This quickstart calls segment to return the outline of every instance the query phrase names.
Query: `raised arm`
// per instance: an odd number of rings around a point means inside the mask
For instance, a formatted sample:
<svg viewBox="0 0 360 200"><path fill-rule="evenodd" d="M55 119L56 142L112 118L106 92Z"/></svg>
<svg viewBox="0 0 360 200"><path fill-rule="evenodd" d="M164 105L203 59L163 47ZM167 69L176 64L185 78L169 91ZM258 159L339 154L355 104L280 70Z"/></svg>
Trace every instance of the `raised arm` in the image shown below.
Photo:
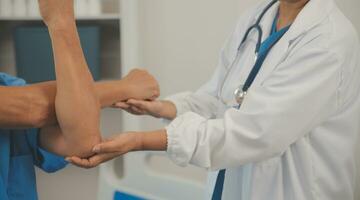
<svg viewBox="0 0 360 200"><path fill-rule="evenodd" d="M41 14L48 28L52 44L54 56L57 85L55 100L55 108L58 121L67 145L67 149L71 148L75 154L81 157L86 157L92 154L90 149L101 140L99 128L100 119L100 104L96 94L93 78L88 68L81 46L76 26L74 15L74 6L73 0L39 0Z"/></svg>

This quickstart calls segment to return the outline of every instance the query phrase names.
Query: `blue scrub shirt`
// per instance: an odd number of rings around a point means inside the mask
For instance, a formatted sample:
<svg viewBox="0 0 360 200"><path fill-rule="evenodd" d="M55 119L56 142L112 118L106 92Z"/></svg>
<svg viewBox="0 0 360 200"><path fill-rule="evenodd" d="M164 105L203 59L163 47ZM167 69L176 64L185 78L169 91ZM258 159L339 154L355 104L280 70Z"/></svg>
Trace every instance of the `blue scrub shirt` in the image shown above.
<svg viewBox="0 0 360 200"><path fill-rule="evenodd" d="M37 200L36 181L34 165L49 173L57 171L65 167L68 163L63 158L46 151L40 148L38 142L38 137L39 129L0 129L0 200ZM0 86L23 86L26 84L24 80L2 73L0 73Z"/></svg>

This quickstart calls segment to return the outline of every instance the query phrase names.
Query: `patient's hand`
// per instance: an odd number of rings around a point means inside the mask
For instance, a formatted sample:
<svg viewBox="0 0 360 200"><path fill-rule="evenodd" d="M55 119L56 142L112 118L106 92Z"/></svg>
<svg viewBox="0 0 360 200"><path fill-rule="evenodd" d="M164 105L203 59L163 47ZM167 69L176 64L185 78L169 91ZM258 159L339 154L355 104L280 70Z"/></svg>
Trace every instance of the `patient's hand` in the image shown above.
<svg viewBox="0 0 360 200"><path fill-rule="evenodd" d="M129 97L134 99L149 100L153 100L159 97L160 93L160 89L158 83L154 77L149 73L146 70L134 69L125 77L122 80L126 82L128 89Z"/></svg>
<svg viewBox="0 0 360 200"><path fill-rule="evenodd" d="M57 28L58 25L65 26L68 21L73 22L75 18L74 15L74 1L72 0L38 0L39 4L40 12L45 24L50 28Z"/></svg>

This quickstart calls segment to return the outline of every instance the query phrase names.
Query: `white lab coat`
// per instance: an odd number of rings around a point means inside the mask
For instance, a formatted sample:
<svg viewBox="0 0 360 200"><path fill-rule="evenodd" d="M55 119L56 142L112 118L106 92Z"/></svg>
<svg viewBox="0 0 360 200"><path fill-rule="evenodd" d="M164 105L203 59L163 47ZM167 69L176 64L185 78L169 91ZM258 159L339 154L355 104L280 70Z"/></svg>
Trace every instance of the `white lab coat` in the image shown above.
<svg viewBox="0 0 360 200"><path fill-rule="evenodd" d="M301 12L289 30L270 52L240 109L231 108L234 90L245 81L254 63L254 50L258 33L253 32L241 49L236 60L237 49L247 28L253 24L269 0L266 0L242 17L235 31L229 39L221 53L220 63L212 79L196 92L179 94L169 98L177 107L177 118L167 126L168 140L168 155L176 163L182 166L190 164L213 170L227 168L223 196L224 200L321 200L349 200L354 198L355 172L355 146L360 130L360 112L359 89L360 85L359 44L356 31L332 0L311 0ZM278 6L277 4L269 10L262 21L265 39L269 34ZM215 183L216 173L210 173L209 190L206 197L210 200ZM223 93L217 96L225 78ZM235 59L234 67L229 67Z"/></svg>

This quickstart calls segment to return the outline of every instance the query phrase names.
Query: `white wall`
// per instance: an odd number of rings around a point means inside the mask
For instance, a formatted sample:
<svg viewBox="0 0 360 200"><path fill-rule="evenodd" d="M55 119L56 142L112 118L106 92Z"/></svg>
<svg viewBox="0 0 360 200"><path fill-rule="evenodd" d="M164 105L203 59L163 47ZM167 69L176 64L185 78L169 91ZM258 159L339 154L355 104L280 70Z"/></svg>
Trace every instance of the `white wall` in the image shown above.
<svg viewBox="0 0 360 200"><path fill-rule="evenodd" d="M162 94L167 95L179 91L195 89L207 80L216 66L218 58L218 53L223 44L224 40L229 36L233 29L238 17L242 10L247 8L249 4L253 4L253 0L242 0L240 5L239 0L229 0L225 1L209 0L166 0L153 0L151 1L142 1L140 9L141 16L141 46L143 54L143 65L154 73L157 77L162 87ZM186 77L186 80L177 77Z"/></svg>
<svg viewBox="0 0 360 200"><path fill-rule="evenodd" d="M338 5L343 11L345 14L352 22L357 29L360 34L360 15L359 11L360 5L360 1L356 0L336 0L336 1Z"/></svg>

